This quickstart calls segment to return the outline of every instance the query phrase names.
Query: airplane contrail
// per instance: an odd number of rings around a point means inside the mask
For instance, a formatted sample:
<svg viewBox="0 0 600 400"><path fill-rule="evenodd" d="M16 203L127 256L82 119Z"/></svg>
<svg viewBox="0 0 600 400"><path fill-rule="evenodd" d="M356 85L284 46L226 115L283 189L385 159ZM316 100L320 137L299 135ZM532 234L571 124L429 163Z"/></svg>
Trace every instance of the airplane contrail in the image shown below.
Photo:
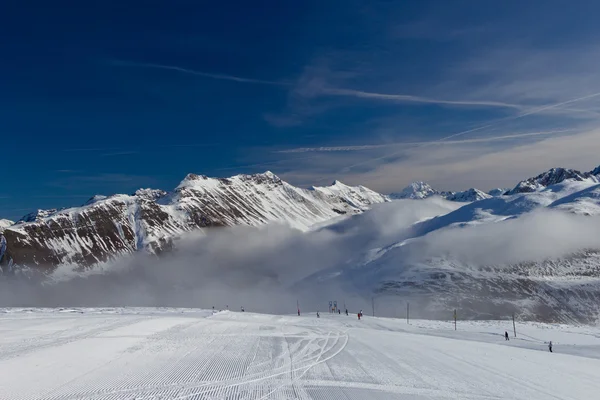
<svg viewBox="0 0 600 400"><path fill-rule="evenodd" d="M451 100L431 98L404 94L388 94L362 91L349 89L325 88L322 93L335 96L342 96L383 100L402 102L422 103L433 104L463 105L468 106L497 107L506 108L525 109L526 107L522 105L502 102L479 100Z"/></svg>
<svg viewBox="0 0 600 400"><path fill-rule="evenodd" d="M236 82L280 86L291 86L292 82L280 81L263 80L250 78L240 77L232 75L211 73L189 69L176 66L158 64L148 63L140 63L125 61L112 61L111 63L114 65L129 67L147 68L154 69L158 69L174 71L213 79L234 81Z"/></svg>

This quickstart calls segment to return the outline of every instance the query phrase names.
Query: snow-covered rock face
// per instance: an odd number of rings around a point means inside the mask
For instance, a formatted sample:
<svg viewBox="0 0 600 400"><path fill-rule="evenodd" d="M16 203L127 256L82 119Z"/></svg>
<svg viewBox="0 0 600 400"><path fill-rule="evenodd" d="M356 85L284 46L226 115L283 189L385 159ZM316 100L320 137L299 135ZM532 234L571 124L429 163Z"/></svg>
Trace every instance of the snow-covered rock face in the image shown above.
<svg viewBox="0 0 600 400"><path fill-rule="evenodd" d="M389 201L387 197L363 187L350 187L339 182L327 187L315 187L310 190L294 187L270 172L262 174L250 175L239 175L224 179L217 179L193 174L189 174L172 193L149 189L140 189L133 195L94 196L84 206L61 210L39 210L26 216L4 232L7 248L6 254L18 265L36 266L42 268L53 268L64 263L85 266L103 262L115 256L142 250L157 254L172 248L174 239L186 232L205 227L244 225L256 226L273 222L284 223L301 230L307 230L315 224L324 222L334 217L361 213L374 204Z"/></svg>
<svg viewBox="0 0 600 400"><path fill-rule="evenodd" d="M481 200L493 197L493 196L474 188L472 188L465 191L448 194L445 198L446 200L460 202L472 202Z"/></svg>
<svg viewBox="0 0 600 400"><path fill-rule="evenodd" d="M511 195L519 193L528 193L542 190L548 186L560 183L566 180L579 181L589 180L597 183L598 181L594 173L597 169L591 172L583 172L572 169L560 168L553 168L539 175L520 182L511 190L506 194Z"/></svg>
<svg viewBox="0 0 600 400"><path fill-rule="evenodd" d="M391 194L390 197L394 199L423 199L440 193L435 191L430 185L424 182L418 181L420 182L414 182L409 185L400 192Z"/></svg>
<svg viewBox="0 0 600 400"><path fill-rule="evenodd" d="M434 189L428 184L424 182L414 182L398 193L389 194L391 199L424 199L433 196L439 196L446 199L446 200L460 202L470 202L480 200L491 197L492 196L477 189L473 188L460 192L448 192L438 191Z"/></svg>
<svg viewBox="0 0 600 400"><path fill-rule="evenodd" d="M51 209L45 210L39 209L35 211L24 216L20 219L17 222L17 224L29 222L32 222L39 221L57 212L59 210L57 209Z"/></svg>
<svg viewBox="0 0 600 400"><path fill-rule="evenodd" d="M1 233L7 228L14 224L14 222L6 219L0 219L0 233Z"/></svg>

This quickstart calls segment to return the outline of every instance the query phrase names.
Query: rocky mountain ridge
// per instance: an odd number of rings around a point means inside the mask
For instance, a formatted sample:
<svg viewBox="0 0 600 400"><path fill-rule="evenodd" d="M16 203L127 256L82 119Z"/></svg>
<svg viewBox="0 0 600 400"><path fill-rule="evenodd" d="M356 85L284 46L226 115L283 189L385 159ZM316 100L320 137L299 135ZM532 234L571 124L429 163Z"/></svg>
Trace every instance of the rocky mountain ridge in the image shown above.
<svg viewBox="0 0 600 400"><path fill-rule="evenodd" d="M143 250L157 255L172 248L177 237L184 233L202 228L242 225L256 226L272 222L288 224L300 230L306 230L315 224L327 221L335 217L360 213L366 210L374 204L389 201L387 197L361 186L351 187L337 181L330 186L305 189L294 187L270 172L260 174L234 176L230 178L211 178L190 173L172 192L142 188L132 195L95 196L82 206L60 210L39 210L26 216L5 230L2 236L6 247L2 267L6 271L8 265L24 265L50 271L60 265L88 266L104 262L114 257Z"/></svg>

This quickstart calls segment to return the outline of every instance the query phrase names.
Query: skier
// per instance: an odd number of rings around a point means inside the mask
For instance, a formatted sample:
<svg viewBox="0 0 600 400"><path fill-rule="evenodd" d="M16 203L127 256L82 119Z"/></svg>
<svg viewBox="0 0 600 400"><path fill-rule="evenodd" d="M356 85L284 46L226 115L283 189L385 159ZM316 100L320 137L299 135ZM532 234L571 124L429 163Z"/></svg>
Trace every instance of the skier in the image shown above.
<svg viewBox="0 0 600 400"><path fill-rule="evenodd" d="M298 316L302 315L300 314L300 310L298 307L298 311L296 312L298 312Z"/></svg>
<svg viewBox="0 0 600 400"><path fill-rule="evenodd" d="M341 310L338 309L338 314L341 315Z"/></svg>
<svg viewBox="0 0 600 400"><path fill-rule="evenodd" d="M361 318L361 313L360 312L356 315L358 315L358 320L362 319Z"/></svg>
<svg viewBox="0 0 600 400"><path fill-rule="evenodd" d="M552 347L552 341L550 341L548 345L549 351L552 352L553 352Z"/></svg>
<svg viewBox="0 0 600 400"><path fill-rule="evenodd" d="M361 318L363 315L363 313L361 308L360 313L359 311Z"/></svg>
<svg viewBox="0 0 600 400"><path fill-rule="evenodd" d="M348 310L347 308L345 311L346 316L347 315L348 316L349 315Z"/></svg>
<svg viewBox="0 0 600 400"><path fill-rule="evenodd" d="M320 315L318 311L317 314L317 318L320 318Z"/></svg>
<svg viewBox="0 0 600 400"><path fill-rule="evenodd" d="M509 341L509 336L507 331L505 331L505 340L508 341Z"/></svg>
<svg viewBox="0 0 600 400"><path fill-rule="evenodd" d="M243 312L245 312L245 310L243 306L241 308L242 313Z"/></svg>

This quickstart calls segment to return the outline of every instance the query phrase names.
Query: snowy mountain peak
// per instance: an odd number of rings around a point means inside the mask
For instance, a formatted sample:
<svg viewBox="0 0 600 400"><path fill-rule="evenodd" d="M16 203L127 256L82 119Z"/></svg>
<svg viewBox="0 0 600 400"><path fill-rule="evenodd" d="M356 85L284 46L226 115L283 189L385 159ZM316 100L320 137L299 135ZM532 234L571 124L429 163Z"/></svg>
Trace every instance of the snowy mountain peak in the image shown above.
<svg viewBox="0 0 600 400"><path fill-rule="evenodd" d="M600 164L599 166L595 168L595 169L590 172L590 175L596 176L600 178Z"/></svg>
<svg viewBox="0 0 600 400"><path fill-rule="evenodd" d="M450 201L463 202L472 202L494 197L490 195L475 188L471 188L465 191L453 193L446 196L446 199Z"/></svg>
<svg viewBox="0 0 600 400"><path fill-rule="evenodd" d="M152 189L146 188L148 189L139 189L135 192L135 196L149 200L156 200L167 195L168 193L162 190L158 189Z"/></svg>
<svg viewBox="0 0 600 400"><path fill-rule="evenodd" d="M87 201L84 205L88 205L93 204L99 201L104 200L108 197L104 195L95 195Z"/></svg>
<svg viewBox="0 0 600 400"><path fill-rule="evenodd" d="M533 192L541 190L548 186L560 183L566 180L581 181L587 180L591 175L591 174L572 169L564 168L551 168L551 169L537 176L521 181L511 190L507 193L510 195Z"/></svg>
<svg viewBox="0 0 600 400"><path fill-rule="evenodd" d="M39 221L54 214L60 210L58 209L49 209L45 210L39 209L26 215L17 221L17 224L24 223Z"/></svg>
<svg viewBox="0 0 600 400"><path fill-rule="evenodd" d="M391 194L390 197L396 199L422 199L438 194L430 185L426 183L421 181L417 181L412 183L406 187L400 192Z"/></svg>
<svg viewBox="0 0 600 400"><path fill-rule="evenodd" d="M279 177L270 171L266 171L265 173L260 173L248 175L239 175L232 178L238 178L247 181L255 182L259 184L279 184L283 181Z"/></svg>
<svg viewBox="0 0 600 400"><path fill-rule="evenodd" d="M56 210L39 210L24 217L20 224L5 230L7 253L16 264L51 269L63 264L93 265L107 261L118 255L141 251L157 254L173 247L175 238L187 232L202 228L242 225L257 226L273 222L282 223L303 231L340 215L351 215L361 213L377 203L389 201L387 197L364 187L350 187L339 182L332 186L310 190L295 187L283 181L271 171L259 174L234 176L227 178L210 178L202 175L188 174L172 193L150 189L141 189L130 195L95 196L83 206L60 211Z"/></svg>
<svg viewBox="0 0 600 400"><path fill-rule="evenodd" d="M14 223L13 221L6 219L0 219L0 233L1 233L7 228L13 225Z"/></svg>

